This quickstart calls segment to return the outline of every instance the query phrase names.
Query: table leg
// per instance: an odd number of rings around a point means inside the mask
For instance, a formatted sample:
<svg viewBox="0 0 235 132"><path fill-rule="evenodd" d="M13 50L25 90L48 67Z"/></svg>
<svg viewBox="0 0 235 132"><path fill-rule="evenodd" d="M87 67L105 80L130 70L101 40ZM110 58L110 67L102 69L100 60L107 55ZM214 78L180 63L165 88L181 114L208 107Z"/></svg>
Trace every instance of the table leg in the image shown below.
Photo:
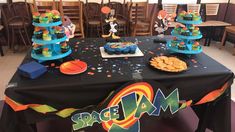
<svg viewBox="0 0 235 132"><path fill-rule="evenodd" d="M2 50L2 45L0 43L0 48L1 56L4 56L3 49Z"/></svg>
<svg viewBox="0 0 235 132"><path fill-rule="evenodd" d="M227 35L227 33L226 29L225 29L221 43L221 49L224 45L225 46L226 39Z"/></svg>
<svg viewBox="0 0 235 132"><path fill-rule="evenodd" d="M211 40L213 36L215 29L216 28L210 27L209 30L210 28L209 33L209 40L207 44L207 46L210 46Z"/></svg>
<svg viewBox="0 0 235 132"><path fill-rule="evenodd" d="M209 33L208 29L210 28L205 27L206 31L205 30L206 34L205 40L204 45L205 46L207 46Z"/></svg>
<svg viewBox="0 0 235 132"><path fill-rule="evenodd" d="M233 56L235 56L235 43L234 46Z"/></svg>

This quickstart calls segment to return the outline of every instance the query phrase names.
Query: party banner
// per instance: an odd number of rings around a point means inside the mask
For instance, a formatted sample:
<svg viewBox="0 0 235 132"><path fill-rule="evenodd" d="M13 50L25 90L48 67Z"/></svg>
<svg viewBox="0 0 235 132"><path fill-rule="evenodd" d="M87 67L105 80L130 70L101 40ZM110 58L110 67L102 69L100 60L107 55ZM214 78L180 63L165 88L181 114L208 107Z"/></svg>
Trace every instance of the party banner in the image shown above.
<svg viewBox="0 0 235 132"><path fill-rule="evenodd" d="M179 97L179 93L177 88L168 91L158 83L137 82L137 83L128 84L124 86L117 90L108 97L97 110L89 111L83 112L85 111L80 111L75 112L71 117L73 124L73 130L76 131L84 128L93 126L96 123L102 125L103 129L110 132L140 132L140 119L144 113L150 116L160 116L161 113L165 113L168 109L169 113L172 114L176 113L180 108Z"/></svg>

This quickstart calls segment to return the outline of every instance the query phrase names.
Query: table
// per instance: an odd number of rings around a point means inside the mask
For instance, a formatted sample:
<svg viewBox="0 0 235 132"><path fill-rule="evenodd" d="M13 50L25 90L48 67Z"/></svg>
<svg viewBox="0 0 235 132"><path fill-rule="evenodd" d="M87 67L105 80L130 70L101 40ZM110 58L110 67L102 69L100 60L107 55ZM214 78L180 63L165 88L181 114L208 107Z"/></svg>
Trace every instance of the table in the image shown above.
<svg viewBox="0 0 235 132"><path fill-rule="evenodd" d="M207 34L206 32L207 36L206 37L205 44L203 45L208 46L209 46L211 42L211 40L215 31L215 28L223 28L228 26L232 26L230 25L232 24L221 21L204 21L206 22L202 22L201 24L196 25L196 26L204 28L204 27L208 29L206 29ZM172 22L170 26L168 27L174 27L178 24L183 25L177 22Z"/></svg>
<svg viewBox="0 0 235 132"><path fill-rule="evenodd" d="M130 41L138 43L138 46L146 56L138 58L134 58L102 59L100 54L99 47L105 44L105 40L96 38L90 39L84 39L80 40L76 39L71 39L69 43L72 45L73 51L72 55L63 60L79 59L88 62L88 70L81 75L69 76L61 74L58 69L49 67L49 71L41 77L35 80L31 80L21 77L18 72L15 73L5 91L6 96L14 100L23 104L46 104L57 109L71 108L82 108L91 105L97 105L107 97L111 91L115 90L127 82L134 81L136 82L146 80L154 81L162 84L166 89L171 90L177 87L179 90L180 100L187 100L192 99L195 103L211 91L218 89L226 83L228 84L227 90L215 101L203 105L193 106L194 109L200 119L198 131L202 131L207 127L212 125L214 130L218 131L231 132L230 121L230 87L233 81L233 73L228 69L203 53L193 56L188 56L169 53L164 44L153 43L154 37L139 37L135 38L122 38L122 41ZM30 131L32 128L32 124L44 120L57 119L60 117L49 114L41 114L29 109L15 113L6 103L3 110L3 115L0 122L0 129L4 129L0 132L11 132L18 131L21 129ZM164 55L162 54L177 56L186 61L190 67L189 70L179 74L174 74L162 72L152 68L148 64L150 58L157 55ZM29 53L22 62L25 63L31 61L30 52ZM209 117L214 117L208 122ZM50 61L44 65L50 65ZM60 62L56 62L56 66L60 64ZM223 112L223 114L218 113Z"/></svg>

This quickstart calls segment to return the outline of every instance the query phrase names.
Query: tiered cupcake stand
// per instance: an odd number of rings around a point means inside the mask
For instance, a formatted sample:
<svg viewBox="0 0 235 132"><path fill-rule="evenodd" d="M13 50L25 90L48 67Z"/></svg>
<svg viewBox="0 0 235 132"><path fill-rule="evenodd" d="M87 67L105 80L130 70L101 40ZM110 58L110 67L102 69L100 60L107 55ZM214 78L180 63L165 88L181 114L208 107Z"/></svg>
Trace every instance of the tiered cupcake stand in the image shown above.
<svg viewBox="0 0 235 132"><path fill-rule="evenodd" d="M35 44L38 44L43 45L42 48L47 48L51 50L52 51L52 55L50 57L46 57L42 54L36 54L34 50L32 50L31 55L31 57L37 60L38 60L39 63L46 61L53 60L61 59L71 54L72 52L71 47L67 52L63 53L61 52L61 48L60 43L66 41L67 37L66 38L66 34L63 38L57 39L55 35L54 34L50 34L52 35L52 39L50 41L46 41L42 39L36 39L33 35L32 40ZM60 22L48 23L49 24L41 23L37 23L33 22L33 25L38 27L42 27L46 28L49 32L50 33L51 33L53 29L51 28L54 26L58 26L62 24L62 21L58 21Z"/></svg>
<svg viewBox="0 0 235 132"><path fill-rule="evenodd" d="M171 51L176 53L189 54L189 55L192 54L198 54L202 52L202 48L201 45L199 45L198 50L192 50L192 46L195 41L195 40L200 39L202 38L202 34L201 33L197 36L186 36L178 34L175 34L172 30L171 34L173 34L171 35L177 37L178 40L181 40L185 42L186 48L185 50L181 50L176 47L171 45L171 41L168 41L167 44L167 48ZM197 21L193 21L183 20L181 18L177 17L177 22L184 24L185 24L185 25L189 30L190 25L201 24L202 22L202 20L201 19Z"/></svg>

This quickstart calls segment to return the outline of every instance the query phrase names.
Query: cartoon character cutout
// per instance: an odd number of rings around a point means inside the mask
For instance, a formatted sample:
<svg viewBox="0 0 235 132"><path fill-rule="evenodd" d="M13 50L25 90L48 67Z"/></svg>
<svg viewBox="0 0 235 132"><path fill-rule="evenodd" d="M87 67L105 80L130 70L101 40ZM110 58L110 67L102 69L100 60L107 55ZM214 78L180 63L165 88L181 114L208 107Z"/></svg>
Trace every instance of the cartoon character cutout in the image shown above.
<svg viewBox="0 0 235 132"><path fill-rule="evenodd" d="M154 27L155 27L155 31L157 31L159 35L159 36L163 36L165 31L168 29L168 25L169 26L171 21L173 21L176 16L175 12L174 14L169 14L164 10L160 10L158 14L158 21L156 21Z"/></svg>
<svg viewBox="0 0 235 132"><path fill-rule="evenodd" d="M69 39L74 37L75 29L76 29L76 25L74 25L71 21L68 16L64 16L64 20L63 25L64 30L67 37Z"/></svg>
<svg viewBox="0 0 235 132"><path fill-rule="evenodd" d="M112 37L112 39L120 39L120 37L116 35L117 31L116 27L117 25L116 18L114 18L115 10L108 8L110 7L105 6L103 8L102 6L101 12L105 14L106 14L107 18L106 20L105 18L105 22L108 23L109 23L110 28L109 33L108 35L102 35L103 38L107 38Z"/></svg>

